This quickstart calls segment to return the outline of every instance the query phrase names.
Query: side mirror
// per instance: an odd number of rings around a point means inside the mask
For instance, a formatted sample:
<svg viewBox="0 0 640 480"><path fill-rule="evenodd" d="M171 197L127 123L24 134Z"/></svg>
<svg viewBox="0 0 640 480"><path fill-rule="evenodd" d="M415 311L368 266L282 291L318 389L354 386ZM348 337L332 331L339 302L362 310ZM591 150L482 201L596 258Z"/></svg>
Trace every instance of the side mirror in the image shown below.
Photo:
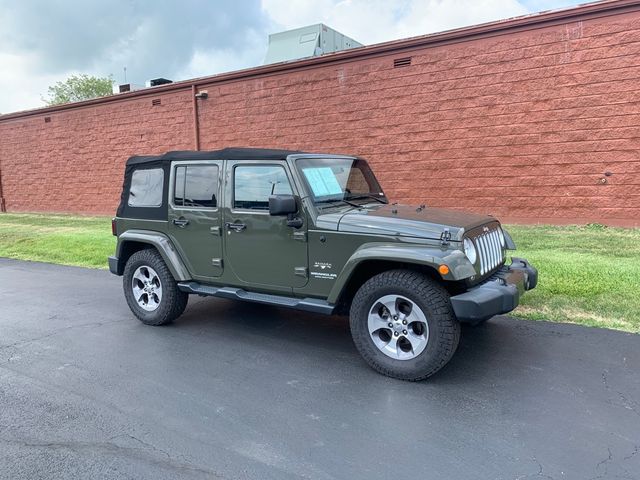
<svg viewBox="0 0 640 480"><path fill-rule="evenodd" d="M295 196L293 195L273 195L269 197L269 211L270 215L287 215L296 213L298 209Z"/></svg>

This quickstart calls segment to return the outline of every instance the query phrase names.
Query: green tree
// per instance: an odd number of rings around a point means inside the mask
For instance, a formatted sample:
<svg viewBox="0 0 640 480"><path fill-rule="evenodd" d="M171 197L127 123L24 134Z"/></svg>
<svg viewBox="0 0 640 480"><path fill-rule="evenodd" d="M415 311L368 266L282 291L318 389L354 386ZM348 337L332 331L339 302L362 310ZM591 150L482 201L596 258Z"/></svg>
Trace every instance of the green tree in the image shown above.
<svg viewBox="0 0 640 480"><path fill-rule="evenodd" d="M73 75L66 80L58 82L48 88L48 98L43 98L43 101L49 105L56 105L110 95L113 93L113 87L114 81L111 76L107 77L97 77L84 74Z"/></svg>

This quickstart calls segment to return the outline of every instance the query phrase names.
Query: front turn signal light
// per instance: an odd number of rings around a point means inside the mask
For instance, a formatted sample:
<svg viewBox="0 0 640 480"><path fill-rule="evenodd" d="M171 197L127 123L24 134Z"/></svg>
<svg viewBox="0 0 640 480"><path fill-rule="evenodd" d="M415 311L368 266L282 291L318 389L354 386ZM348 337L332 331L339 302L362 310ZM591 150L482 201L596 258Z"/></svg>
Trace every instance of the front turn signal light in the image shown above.
<svg viewBox="0 0 640 480"><path fill-rule="evenodd" d="M443 264L438 267L438 272L443 276L447 275L450 271L449 267L448 266Z"/></svg>

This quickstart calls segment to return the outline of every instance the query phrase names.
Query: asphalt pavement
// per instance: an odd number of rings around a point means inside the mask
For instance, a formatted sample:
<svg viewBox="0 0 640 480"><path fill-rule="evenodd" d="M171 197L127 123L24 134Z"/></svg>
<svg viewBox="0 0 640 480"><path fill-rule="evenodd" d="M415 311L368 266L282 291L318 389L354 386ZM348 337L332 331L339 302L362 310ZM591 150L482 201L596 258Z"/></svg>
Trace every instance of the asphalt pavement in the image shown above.
<svg viewBox="0 0 640 480"><path fill-rule="evenodd" d="M478 328L464 328L461 344L452 362L428 382L409 383L383 377L366 367L352 345L345 317L329 317L228 300L192 297L185 315L170 327L146 327L133 318L123 298L121 280L108 272L0 259L0 479L171 479L211 478L234 479L539 479L640 478L640 336L606 330L499 317Z"/></svg>

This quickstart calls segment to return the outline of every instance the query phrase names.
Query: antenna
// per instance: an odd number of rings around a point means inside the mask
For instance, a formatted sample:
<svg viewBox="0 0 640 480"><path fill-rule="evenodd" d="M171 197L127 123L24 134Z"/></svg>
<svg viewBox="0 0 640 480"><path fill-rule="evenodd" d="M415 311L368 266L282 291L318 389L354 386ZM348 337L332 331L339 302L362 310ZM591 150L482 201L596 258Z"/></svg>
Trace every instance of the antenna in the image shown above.
<svg viewBox="0 0 640 480"><path fill-rule="evenodd" d="M127 67L125 67L127 66L123 67L124 73L124 81L123 83L127 84Z"/></svg>

